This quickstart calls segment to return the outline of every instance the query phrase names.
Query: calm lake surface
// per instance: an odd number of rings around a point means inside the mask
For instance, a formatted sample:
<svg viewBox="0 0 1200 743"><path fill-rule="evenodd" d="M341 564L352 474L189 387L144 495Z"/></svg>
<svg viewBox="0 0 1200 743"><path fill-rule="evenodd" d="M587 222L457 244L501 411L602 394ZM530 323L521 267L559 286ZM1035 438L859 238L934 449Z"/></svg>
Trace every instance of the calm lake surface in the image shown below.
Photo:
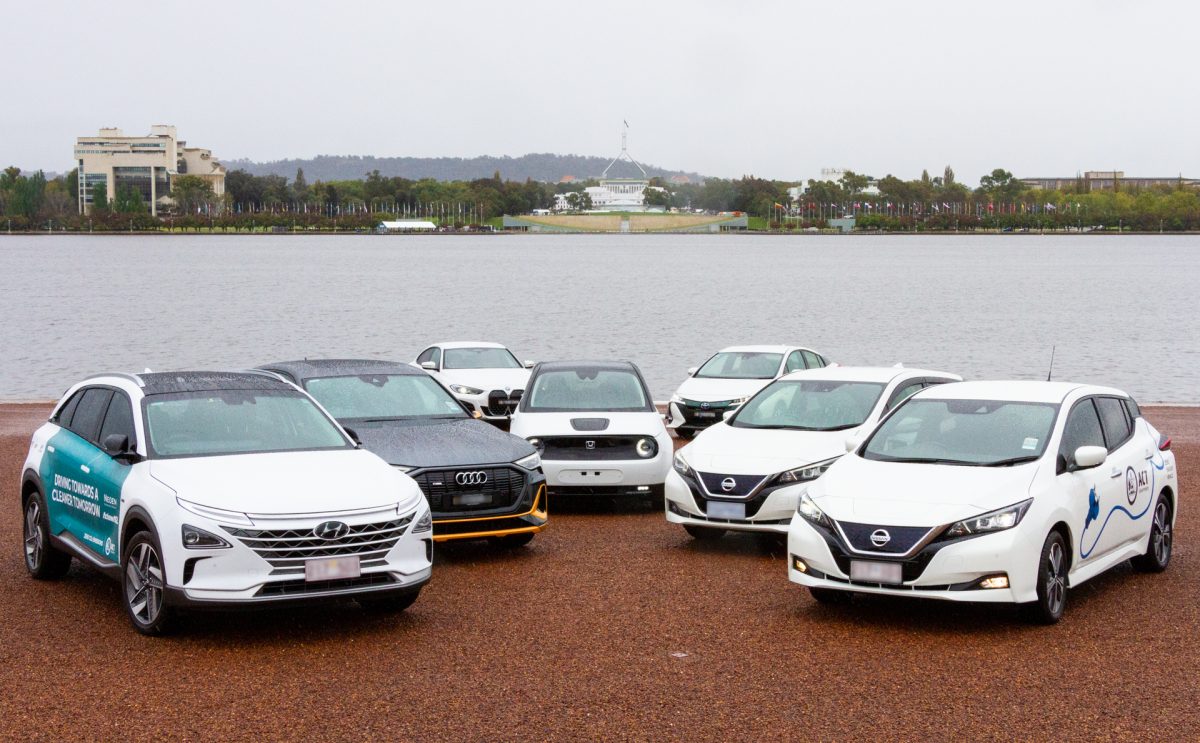
<svg viewBox="0 0 1200 743"><path fill-rule="evenodd" d="M0 236L0 400L54 399L82 375L105 370L239 368L287 358L335 356L411 360L429 341L490 339L508 344L521 359L621 358L639 363L657 399L667 399L686 372L722 346L744 343L796 343L813 347L840 363L920 366L956 372L968 378L1045 378L1052 346L1056 346L1055 379L1116 385L1143 401L1200 404L1200 236L774 236L728 235L266 236L42 236Z"/></svg>

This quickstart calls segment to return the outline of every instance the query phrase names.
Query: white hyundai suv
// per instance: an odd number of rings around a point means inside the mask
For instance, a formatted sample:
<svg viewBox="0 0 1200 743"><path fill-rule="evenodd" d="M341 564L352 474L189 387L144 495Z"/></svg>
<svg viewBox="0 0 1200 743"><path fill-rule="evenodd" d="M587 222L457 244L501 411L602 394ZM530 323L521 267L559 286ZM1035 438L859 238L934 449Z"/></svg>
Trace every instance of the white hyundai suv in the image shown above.
<svg viewBox="0 0 1200 743"><path fill-rule="evenodd" d="M827 367L830 362L823 356L808 348L782 345L730 346L716 353L698 368L688 369L688 377L675 392L668 405L668 426L680 438L691 438L701 431L719 421L724 413L736 408L772 381L794 371Z"/></svg>
<svg viewBox="0 0 1200 743"><path fill-rule="evenodd" d="M955 374L896 366L892 367L832 367L794 372L770 384L735 411L725 413L725 420L710 427L674 455L674 470L666 481L666 519L681 526L697 539L719 538L728 530L786 533L797 504L798 491L790 485L816 480L845 450L845 437L871 428L888 411L925 387L962 380Z"/></svg>
<svg viewBox="0 0 1200 743"><path fill-rule="evenodd" d="M426 371L450 390L455 397L467 405L470 411L491 422L506 422L516 408L526 387L534 361L519 362L511 351L501 344L477 341L464 342L440 342L427 347L417 357L413 363Z"/></svg>
<svg viewBox="0 0 1200 743"><path fill-rule="evenodd" d="M366 608L401 611L411 604L431 575L432 541L430 509L415 482L354 442L314 400L291 384L264 373L170 372L96 375L72 387L33 436L21 479L25 563L34 579L63 577L73 558L121 582L125 609L135 629L146 634L164 633L178 608L230 608L353 597Z"/></svg>
<svg viewBox="0 0 1200 743"><path fill-rule="evenodd" d="M816 481L805 486L789 534L789 577L822 601L844 600L852 592L964 601L1026 603L1033 619L1047 623L1059 621L1070 589L1129 559L1138 570L1165 571L1171 557L1173 529L1179 502L1179 482L1170 441L1145 420L1133 399L1113 388L1052 382L968 382L944 385L918 393L890 414L862 442L848 441L849 452Z"/></svg>

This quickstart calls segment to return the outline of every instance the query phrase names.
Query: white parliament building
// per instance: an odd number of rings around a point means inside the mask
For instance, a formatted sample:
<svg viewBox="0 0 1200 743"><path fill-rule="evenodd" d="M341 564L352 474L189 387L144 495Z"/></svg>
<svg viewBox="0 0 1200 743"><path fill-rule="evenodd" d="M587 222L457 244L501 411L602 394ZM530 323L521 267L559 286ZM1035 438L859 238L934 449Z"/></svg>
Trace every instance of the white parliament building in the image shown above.
<svg viewBox="0 0 1200 743"><path fill-rule="evenodd" d="M591 199L591 212L629 212L662 211L661 207L647 207L645 203L645 191L650 188L648 175L645 170L627 151L627 135L622 132L622 150L603 171L598 185L585 188L585 192ZM640 178L623 178L609 177L609 173L617 163L623 160L631 163L642 174ZM559 210L565 210L569 208L566 200L567 194L557 194L555 207Z"/></svg>

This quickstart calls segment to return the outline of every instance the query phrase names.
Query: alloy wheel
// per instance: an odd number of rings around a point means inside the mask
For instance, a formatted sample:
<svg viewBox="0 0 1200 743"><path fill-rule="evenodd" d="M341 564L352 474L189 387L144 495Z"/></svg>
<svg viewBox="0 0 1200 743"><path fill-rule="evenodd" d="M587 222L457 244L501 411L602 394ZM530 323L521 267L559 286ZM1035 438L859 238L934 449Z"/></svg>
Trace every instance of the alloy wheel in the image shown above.
<svg viewBox="0 0 1200 743"><path fill-rule="evenodd" d="M36 498L30 498L26 508L24 528L24 546L26 562L30 569L35 569L41 564L45 543L45 537L40 524L41 516L40 505Z"/></svg>
<svg viewBox="0 0 1200 743"><path fill-rule="evenodd" d="M1066 588L1065 583L1065 563L1064 554L1061 542L1056 541L1050 545L1046 560L1046 582L1045 591L1047 608L1051 614L1056 615L1060 613L1064 604Z"/></svg>
<svg viewBox="0 0 1200 743"><path fill-rule="evenodd" d="M1172 528L1170 523L1168 505L1160 500L1155 510L1153 522L1152 543L1155 559L1160 565L1164 565L1170 557L1172 546Z"/></svg>
<svg viewBox="0 0 1200 743"><path fill-rule="evenodd" d="M146 540L136 545L132 554L128 560L126 571L126 597L131 613L140 624L148 625L154 622L162 608L163 582L161 562L153 546Z"/></svg>

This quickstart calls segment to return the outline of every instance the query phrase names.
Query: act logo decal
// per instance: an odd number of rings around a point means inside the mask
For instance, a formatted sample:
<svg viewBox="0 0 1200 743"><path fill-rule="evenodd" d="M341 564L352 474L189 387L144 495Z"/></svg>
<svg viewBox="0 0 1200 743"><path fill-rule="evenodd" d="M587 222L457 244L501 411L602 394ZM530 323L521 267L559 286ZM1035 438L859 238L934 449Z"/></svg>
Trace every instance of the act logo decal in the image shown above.
<svg viewBox="0 0 1200 743"><path fill-rule="evenodd" d="M1085 531L1090 524L1099 518L1099 501L1095 485L1090 490L1088 497L1089 501L1089 506L1085 521Z"/></svg>
<svg viewBox="0 0 1200 743"><path fill-rule="evenodd" d="M1137 476L1133 467L1128 467L1125 474L1125 485L1127 501L1132 504L1136 501L1138 487L1137 484Z"/></svg>
<svg viewBox="0 0 1200 743"><path fill-rule="evenodd" d="M110 536L106 541L104 547L105 555L111 555L115 553L115 544Z"/></svg>

